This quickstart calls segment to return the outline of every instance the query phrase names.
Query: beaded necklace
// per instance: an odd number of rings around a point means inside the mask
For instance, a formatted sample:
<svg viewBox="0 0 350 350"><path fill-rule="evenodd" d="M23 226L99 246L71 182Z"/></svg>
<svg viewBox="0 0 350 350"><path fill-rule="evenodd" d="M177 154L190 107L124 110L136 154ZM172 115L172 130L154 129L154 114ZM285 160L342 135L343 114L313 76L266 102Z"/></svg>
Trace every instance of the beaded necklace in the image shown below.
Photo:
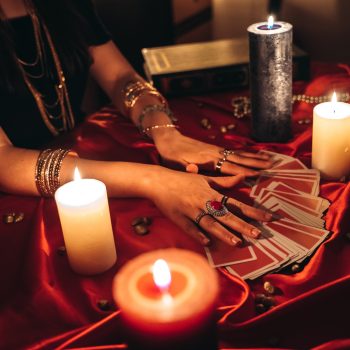
<svg viewBox="0 0 350 350"><path fill-rule="evenodd" d="M47 128L55 136L63 132L74 128L75 122L66 84L66 80L59 57L56 50L51 36L44 22L39 20L37 13L31 0L25 0L24 2L33 26L36 52L36 56L33 62L26 62L15 54L16 61L25 83L27 87L33 96L41 116ZM49 75L44 40L45 37L52 58L54 69L53 75L56 76L57 83L54 83L54 90L57 97L54 102L50 104L44 100L45 96L33 85L34 81ZM59 110L56 116L48 110L56 107ZM38 67L40 72L36 74L30 72L34 67ZM4 16L3 11L1 11L2 16Z"/></svg>

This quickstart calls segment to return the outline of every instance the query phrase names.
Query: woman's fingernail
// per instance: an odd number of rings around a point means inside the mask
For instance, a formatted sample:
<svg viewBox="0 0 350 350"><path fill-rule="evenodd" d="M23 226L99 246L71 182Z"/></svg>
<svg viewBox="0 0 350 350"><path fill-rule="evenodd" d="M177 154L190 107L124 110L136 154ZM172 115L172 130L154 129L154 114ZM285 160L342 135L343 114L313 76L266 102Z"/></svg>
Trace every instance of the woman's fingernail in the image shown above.
<svg viewBox="0 0 350 350"><path fill-rule="evenodd" d="M242 242L240 239L233 237L231 238L231 242L232 242L234 246L240 246Z"/></svg>
<svg viewBox="0 0 350 350"><path fill-rule="evenodd" d="M265 213L265 219L269 221L270 220L273 218L273 214L271 213Z"/></svg>
<svg viewBox="0 0 350 350"><path fill-rule="evenodd" d="M252 236L255 238L257 238L261 233L261 231L259 229L255 228L254 227L251 231Z"/></svg>
<svg viewBox="0 0 350 350"><path fill-rule="evenodd" d="M255 177L261 174L260 173L259 171L253 171L249 173L249 176L248 174L245 176L250 177Z"/></svg>
<svg viewBox="0 0 350 350"><path fill-rule="evenodd" d="M272 219L274 220L278 220L282 218L282 216L276 213L272 213Z"/></svg>
<svg viewBox="0 0 350 350"><path fill-rule="evenodd" d="M201 242L204 246L208 246L210 244L210 240L206 237L203 237L201 241Z"/></svg>

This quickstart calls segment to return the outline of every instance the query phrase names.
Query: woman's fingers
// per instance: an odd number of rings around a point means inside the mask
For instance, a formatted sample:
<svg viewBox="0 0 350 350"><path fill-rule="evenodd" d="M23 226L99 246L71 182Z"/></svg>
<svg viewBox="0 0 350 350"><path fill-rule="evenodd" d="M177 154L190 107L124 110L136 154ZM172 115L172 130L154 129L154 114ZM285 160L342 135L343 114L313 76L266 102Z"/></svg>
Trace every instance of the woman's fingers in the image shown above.
<svg viewBox="0 0 350 350"><path fill-rule="evenodd" d="M206 216L203 216L199 223L199 226L207 233L216 237L229 245L233 246L237 246L241 244L241 239L236 236L228 230L219 222L213 217L209 215L204 215Z"/></svg>
<svg viewBox="0 0 350 350"><path fill-rule="evenodd" d="M274 215L265 211L248 205L234 199L225 197L227 198L224 205L220 202L214 203L212 211L208 208L207 210L202 209L202 215L197 216L195 220L200 228L210 235L213 235L219 239L230 245L235 246L239 245L241 243L241 239L232 233L232 231L236 233L254 238L258 238L262 232L257 227L251 224L234 214L243 215L257 221L271 221ZM225 209L225 206L228 209L226 214L220 213L220 210Z"/></svg>
<svg viewBox="0 0 350 350"><path fill-rule="evenodd" d="M245 176L250 177L254 177L260 175L259 171L241 166L231 162L227 161L224 161L220 168L220 173L225 174L242 174Z"/></svg>
<svg viewBox="0 0 350 350"><path fill-rule="evenodd" d="M271 167L273 163L271 160L264 158L259 157L255 157L251 154L244 152L233 152L235 153L231 154L227 157L227 161L253 168L264 169L270 168Z"/></svg>
<svg viewBox="0 0 350 350"><path fill-rule="evenodd" d="M224 225L238 233L251 237L256 238L260 235L261 231L254 226L250 224L239 218L230 212L229 211L226 215L214 218L223 225Z"/></svg>
<svg viewBox="0 0 350 350"><path fill-rule="evenodd" d="M187 165L186 168L186 172L193 173L197 173L199 172L199 168L197 164L196 164L191 163Z"/></svg>
<svg viewBox="0 0 350 350"><path fill-rule="evenodd" d="M253 158L263 160L271 161L271 156L268 154L260 152L261 153L256 153L240 150L239 151L235 151L229 155L229 157L233 155L238 155L249 158Z"/></svg>
<svg viewBox="0 0 350 350"><path fill-rule="evenodd" d="M242 174L237 174L239 175L231 176L211 177L207 177L207 180L210 185L214 188L231 188L242 182L245 178L246 177Z"/></svg>
<svg viewBox="0 0 350 350"><path fill-rule="evenodd" d="M179 217L175 219L178 224L188 235L192 237L196 240L201 244L205 246L209 245L210 244L210 240L200 229L193 221L183 216L179 216Z"/></svg>
<svg viewBox="0 0 350 350"><path fill-rule="evenodd" d="M258 221L270 221L274 218L273 214L272 214L268 212L251 206L243 203L232 198L229 198L226 203L227 208L232 212L239 215L243 215Z"/></svg>

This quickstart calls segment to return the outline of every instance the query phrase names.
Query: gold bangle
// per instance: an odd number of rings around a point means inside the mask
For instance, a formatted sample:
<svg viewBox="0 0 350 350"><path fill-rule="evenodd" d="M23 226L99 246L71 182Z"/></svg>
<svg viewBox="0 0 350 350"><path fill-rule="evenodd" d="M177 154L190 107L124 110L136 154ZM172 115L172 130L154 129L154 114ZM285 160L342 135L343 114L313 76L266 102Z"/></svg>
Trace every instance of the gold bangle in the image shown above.
<svg viewBox="0 0 350 350"><path fill-rule="evenodd" d="M141 97L145 95L151 95L157 98L161 104L166 105L167 105L167 103L165 99L158 91L154 90L147 89L144 89L137 91L137 94L133 94L130 99L126 100L128 99L125 100L125 105L128 110L129 110L134 107L137 102L139 99Z"/></svg>
<svg viewBox="0 0 350 350"><path fill-rule="evenodd" d="M149 138L150 136L148 134L149 131L155 130L163 128L178 128L178 126L173 124L163 124L161 125L154 125L146 128L142 130L142 133L148 136Z"/></svg>
<svg viewBox="0 0 350 350"><path fill-rule="evenodd" d="M136 81L132 81L126 84L123 90L124 96L124 103L127 110L133 108L137 101L141 96L148 95L152 95L158 98L161 104L168 105L165 99L156 88L147 82Z"/></svg>
<svg viewBox="0 0 350 350"><path fill-rule="evenodd" d="M46 197L53 196L56 191L60 185L60 172L63 160L70 151L65 149L57 149L53 150L47 149L40 152L37 161L35 169L35 181L38 191L41 195Z"/></svg>
<svg viewBox="0 0 350 350"><path fill-rule="evenodd" d="M60 177L60 173L62 165L62 163L65 157L69 154L69 155L73 155L76 157L78 157L77 153L73 152L69 150L62 150L58 158L57 163L54 169L54 175L53 173L54 179L54 185L55 191L61 186Z"/></svg>
<svg viewBox="0 0 350 350"><path fill-rule="evenodd" d="M37 161L35 169L35 181L38 192L43 196L46 196L46 189L44 179L45 164L47 160L47 158L52 150L51 149L47 149L40 152Z"/></svg>
<svg viewBox="0 0 350 350"><path fill-rule="evenodd" d="M49 185L51 189L55 188L55 180L54 176L55 168L57 167L60 157L60 153L61 155L62 151L61 149L57 149L54 154L51 163L50 161L49 177L48 182L49 180ZM52 194L53 196L53 193Z"/></svg>
<svg viewBox="0 0 350 350"><path fill-rule="evenodd" d="M59 149L51 151L47 158L47 160L45 164L44 179L45 187L47 196L49 196L53 195L53 184L52 180L53 176L52 177L53 172L53 168L57 158L59 156L60 150L61 149Z"/></svg>

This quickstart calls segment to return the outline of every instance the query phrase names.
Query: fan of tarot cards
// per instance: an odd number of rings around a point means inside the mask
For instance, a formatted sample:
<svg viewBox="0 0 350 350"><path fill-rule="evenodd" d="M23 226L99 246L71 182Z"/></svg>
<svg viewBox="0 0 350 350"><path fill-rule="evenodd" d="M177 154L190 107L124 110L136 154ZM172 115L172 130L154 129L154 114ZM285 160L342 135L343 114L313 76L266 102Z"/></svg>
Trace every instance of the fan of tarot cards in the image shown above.
<svg viewBox="0 0 350 350"><path fill-rule="evenodd" d="M253 223L263 232L258 239L243 236L244 242L240 247L231 247L219 240L213 240L212 245L204 249L210 263L214 267L224 267L232 274L245 279L254 279L266 273L276 271L292 263L300 263L314 252L317 247L329 236L329 232L323 228L325 223L322 218L324 211L331 205L327 200L318 196L320 177L318 170L308 168L296 158L272 152L266 152L273 156L274 164L273 168L262 172L253 186L250 195L254 199L256 207L264 208L278 215L279 219L271 222Z"/></svg>

